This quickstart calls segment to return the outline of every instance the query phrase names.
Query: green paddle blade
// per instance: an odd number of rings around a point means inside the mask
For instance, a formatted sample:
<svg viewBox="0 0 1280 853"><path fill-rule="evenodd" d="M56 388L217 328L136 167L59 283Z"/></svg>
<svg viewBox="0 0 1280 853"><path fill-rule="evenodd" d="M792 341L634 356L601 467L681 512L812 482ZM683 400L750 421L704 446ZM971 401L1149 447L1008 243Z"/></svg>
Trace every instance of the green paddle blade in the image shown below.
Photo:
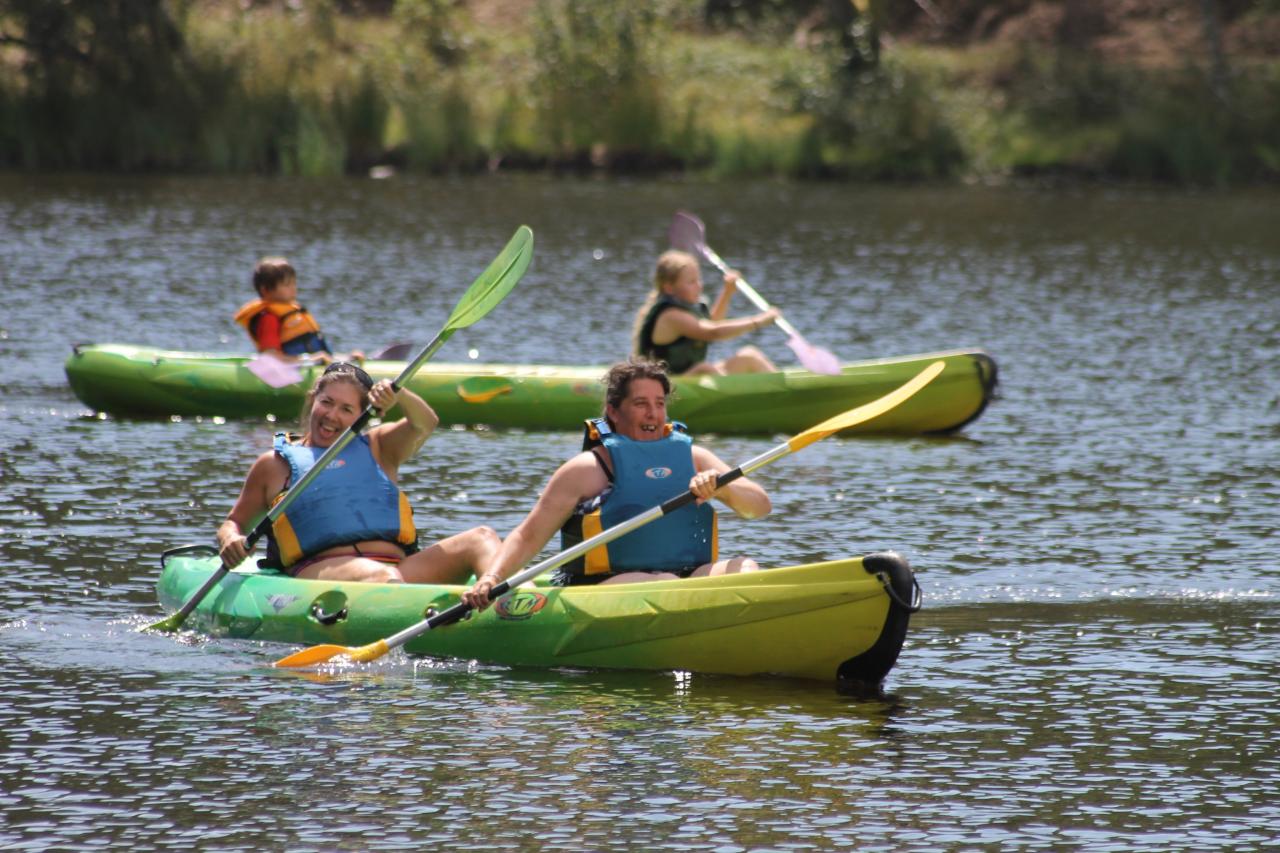
<svg viewBox="0 0 1280 853"><path fill-rule="evenodd" d="M180 612L176 612L166 618L146 626L142 630L147 631L170 633L177 631L181 626L185 618Z"/></svg>
<svg viewBox="0 0 1280 853"><path fill-rule="evenodd" d="M445 329L459 329L472 325L490 312L511 290L523 275L531 260L533 247L533 233L529 227L521 225L507 245L475 281L459 302L445 324Z"/></svg>

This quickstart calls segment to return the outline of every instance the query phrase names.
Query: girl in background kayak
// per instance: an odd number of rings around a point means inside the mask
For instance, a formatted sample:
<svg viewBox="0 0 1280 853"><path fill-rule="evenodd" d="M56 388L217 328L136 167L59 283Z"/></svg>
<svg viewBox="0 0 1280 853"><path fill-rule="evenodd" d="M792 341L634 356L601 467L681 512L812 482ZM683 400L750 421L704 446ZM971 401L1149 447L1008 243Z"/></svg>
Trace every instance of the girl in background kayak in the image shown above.
<svg viewBox="0 0 1280 853"><path fill-rule="evenodd" d="M438 417L423 399L404 387L397 392L388 379L375 384L365 370L348 362L331 363L308 393L303 411L304 436L295 440L282 433L276 436L273 450L260 455L250 467L241 494L217 533L222 560L226 566L236 566L247 557L244 531L257 522L292 483L296 483L370 404L384 413L397 403L406 416L398 421L379 424L351 440L276 520L268 537L267 557L258 564L301 578L375 582L456 583L486 572L501 543L491 527L472 528L419 551L411 506L397 484L399 466L415 454L438 424Z"/></svg>
<svg viewBox="0 0 1280 853"><path fill-rule="evenodd" d="M688 253L671 249L660 256L655 269L654 288L636 318L634 333L636 353L645 358L666 362L672 374L682 375L774 372L778 368L758 349L751 346L742 347L732 356L721 361L706 361L708 342L731 339L774 323L781 313L775 308L744 318L724 319L739 277L733 270L726 273L722 290L711 309L702 300L703 287L698 260Z"/></svg>
<svg viewBox="0 0 1280 853"><path fill-rule="evenodd" d="M246 303L236 312L235 321L246 329L259 352L269 354L286 361L297 361L308 356L326 364L336 359L315 318L297 300L297 276L294 267L283 257L266 257L255 265L252 280L259 297ZM354 350L346 359L363 362L364 354Z"/></svg>

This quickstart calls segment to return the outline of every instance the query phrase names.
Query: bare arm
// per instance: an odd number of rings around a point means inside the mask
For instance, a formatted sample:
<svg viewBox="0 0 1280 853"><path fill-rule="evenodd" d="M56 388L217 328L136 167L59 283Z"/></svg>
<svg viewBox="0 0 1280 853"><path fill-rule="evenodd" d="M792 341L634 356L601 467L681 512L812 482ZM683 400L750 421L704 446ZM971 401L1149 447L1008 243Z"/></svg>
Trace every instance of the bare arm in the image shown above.
<svg viewBox="0 0 1280 853"><path fill-rule="evenodd" d="M477 610L487 608L489 590L524 567L568 520L578 503L602 492L607 485L607 480L593 453L583 452L568 461L555 472L531 511L504 540L489 569L462 598Z"/></svg>
<svg viewBox="0 0 1280 853"><path fill-rule="evenodd" d="M681 337L704 341L719 341L733 338L775 322L781 313L775 308L771 308L767 311L746 317L731 319L704 319L679 309L667 309L660 314L654 326L653 337L655 343L663 344L670 343Z"/></svg>
<svg viewBox="0 0 1280 853"><path fill-rule="evenodd" d="M706 448L696 445L692 448L696 473L690 484L690 490L699 497L700 502L715 497L735 512L740 518L751 519L763 517L771 511L771 502L765 490L757 483L744 476L717 490L713 487L715 475L730 471L731 467Z"/></svg>
<svg viewBox="0 0 1280 853"><path fill-rule="evenodd" d="M250 552L246 547L245 529L269 509L272 499L283 490L288 478L288 465L272 451L268 451L257 458L249 470L240 495L217 532L220 555L225 565L234 566L243 561Z"/></svg>
<svg viewBox="0 0 1280 853"><path fill-rule="evenodd" d="M389 380L381 380L370 390L370 401L379 410L385 412L398 403L405 417L394 422L381 424L369 431L371 447L380 465L392 480L396 481L399 466L413 456L420 448L439 423L439 418L431 407L417 394L406 388L401 388L398 393L391 390L392 384Z"/></svg>
<svg viewBox="0 0 1280 853"><path fill-rule="evenodd" d="M727 315L729 304L737 288L737 281L741 278L736 271L731 270L725 273L722 288L710 310L711 318L718 321L724 319Z"/></svg>

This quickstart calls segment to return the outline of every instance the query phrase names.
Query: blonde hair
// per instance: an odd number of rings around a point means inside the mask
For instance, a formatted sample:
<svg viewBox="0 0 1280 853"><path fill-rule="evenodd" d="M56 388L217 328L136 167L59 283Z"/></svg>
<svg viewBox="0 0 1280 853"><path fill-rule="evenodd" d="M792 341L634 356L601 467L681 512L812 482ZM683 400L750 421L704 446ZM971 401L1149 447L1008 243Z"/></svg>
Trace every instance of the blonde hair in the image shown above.
<svg viewBox="0 0 1280 853"><path fill-rule="evenodd" d="M645 302L638 312L634 320L632 333L633 349L636 354L643 355L640 351L640 334L646 318L663 291L664 285L673 285L683 270L690 266L697 267L698 261L692 254L678 250L668 250L659 257L655 266L652 287Z"/></svg>

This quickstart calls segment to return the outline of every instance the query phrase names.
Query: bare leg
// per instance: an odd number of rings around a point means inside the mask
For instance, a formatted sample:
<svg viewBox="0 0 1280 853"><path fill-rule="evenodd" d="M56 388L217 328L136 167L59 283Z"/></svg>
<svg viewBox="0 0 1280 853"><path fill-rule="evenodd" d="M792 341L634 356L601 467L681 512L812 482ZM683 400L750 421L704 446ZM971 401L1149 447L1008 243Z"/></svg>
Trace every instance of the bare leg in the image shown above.
<svg viewBox="0 0 1280 853"><path fill-rule="evenodd" d="M501 539L491 527L484 526L471 529L442 540L404 559L398 567L406 583L464 583L474 573L477 577L487 570L498 551Z"/></svg>
<svg viewBox="0 0 1280 853"><path fill-rule="evenodd" d="M758 563L754 559L742 557L736 557L730 559L718 561L702 565L689 576L692 577L700 577L752 572L760 570Z"/></svg>
<svg viewBox="0 0 1280 853"><path fill-rule="evenodd" d="M724 371L728 373L744 373L777 372L777 368L762 351L752 346L745 346L737 351L734 355L723 362Z"/></svg>
<svg viewBox="0 0 1280 853"><path fill-rule="evenodd" d="M599 585L618 584L662 580L673 580L678 579L677 575L667 572L626 572L615 576L601 582Z"/></svg>
<svg viewBox="0 0 1280 853"><path fill-rule="evenodd" d="M702 565L688 577L705 577L759 571L760 567L754 559L742 557L736 557ZM603 581L600 585L678 579L677 575L667 572L626 572Z"/></svg>
<svg viewBox="0 0 1280 853"><path fill-rule="evenodd" d="M704 361L696 364L680 375L685 376L710 375L725 375L726 371L723 366L723 362L710 362Z"/></svg>
<svg viewBox="0 0 1280 853"><path fill-rule="evenodd" d="M301 578L340 581L351 581L375 583L403 583L404 578L397 566L353 555L337 555L331 558L320 560L304 568L297 576Z"/></svg>

